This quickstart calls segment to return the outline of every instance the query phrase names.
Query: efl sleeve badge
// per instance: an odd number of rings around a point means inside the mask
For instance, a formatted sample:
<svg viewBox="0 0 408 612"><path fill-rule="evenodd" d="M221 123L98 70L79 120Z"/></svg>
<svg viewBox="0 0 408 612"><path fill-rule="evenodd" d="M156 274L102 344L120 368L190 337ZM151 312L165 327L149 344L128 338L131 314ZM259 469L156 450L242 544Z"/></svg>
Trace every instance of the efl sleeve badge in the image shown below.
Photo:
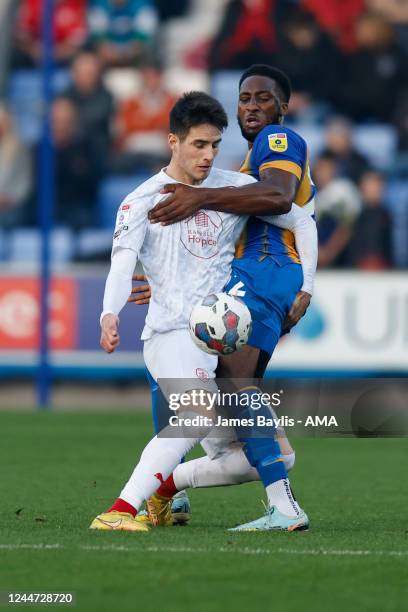
<svg viewBox="0 0 408 612"><path fill-rule="evenodd" d="M277 133L268 135L269 148L275 152L282 153L287 150L288 146L287 134L283 133Z"/></svg>

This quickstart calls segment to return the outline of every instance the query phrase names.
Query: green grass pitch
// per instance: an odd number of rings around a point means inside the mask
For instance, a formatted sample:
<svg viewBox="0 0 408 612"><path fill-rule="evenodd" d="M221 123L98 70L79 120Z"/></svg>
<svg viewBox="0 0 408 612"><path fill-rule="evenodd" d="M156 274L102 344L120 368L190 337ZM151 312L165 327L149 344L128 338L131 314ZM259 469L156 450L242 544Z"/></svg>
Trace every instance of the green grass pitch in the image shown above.
<svg viewBox="0 0 408 612"><path fill-rule="evenodd" d="M406 486L408 439L296 439L297 463L291 479L298 496L311 518L311 531L302 533L268 533L230 534L225 529L261 514L262 487L257 483L234 487L191 491L193 519L188 527L159 528L145 534L88 531L89 522L115 498L151 434L150 416L146 413L0 413L0 590L76 591L76 608L89 611L126 610L190 610L207 612L230 609L330 612L364 610L398 611L406 609L408 594L408 490Z"/></svg>

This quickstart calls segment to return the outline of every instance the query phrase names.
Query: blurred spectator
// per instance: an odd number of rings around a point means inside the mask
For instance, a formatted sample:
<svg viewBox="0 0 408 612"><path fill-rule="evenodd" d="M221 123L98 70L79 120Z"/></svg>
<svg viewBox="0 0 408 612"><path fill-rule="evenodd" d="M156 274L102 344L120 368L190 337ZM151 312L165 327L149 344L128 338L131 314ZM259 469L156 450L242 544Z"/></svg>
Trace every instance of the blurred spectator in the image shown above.
<svg viewBox="0 0 408 612"><path fill-rule="evenodd" d="M358 48L350 57L347 67L347 73L339 95L340 100L344 106L345 113L356 120L374 119L386 122L394 109L398 94L406 78L406 59L403 52L395 43L392 26L382 17L373 13L363 13L357 22L356 33Z"/></svg>
<svg viewBox="0 0 408 612"><path fill-rule="evenodd" d="M6 91L8 73L12 51L13 31L15 22L15 18L18 7L14 1L15 0L3 0L0 4L0 99L4 98Z"/></svg>
<svg viewBox="0 0 408 612"><path fill-rule="evenodd" d="M278 37L276 25L279 21L279 10L282 4L276 0L232 0L226 7L225 14L220 26L219 32L215 36L210 53L209 64L210 70L234 69L244 69L253 63L273 63L278 46Z"/></svg>
<svg viewBox="0 0 408 612"><path fill-rule="evenodd" d="M408 153L408 84L405 84L401 91L397 100L393 116L394 123L398 131L398 143L399 149L405 153Z"/></svg>
<svg viewBox="0 0 408 612"><path fill-rule="evenodd" d="M116 162L115 171L134 172L136 167L141 165L146 170L152 170L168 161L168 150L167 137L169 129L169 113L175 102L175 97L166 90L163 84L161 69L156 65L150 64L145 66L141 69L142 85L138 95L123 102L119 107L116 121L117 143L117 148L119 155Z"/></svg>
<svg viewBox="0 0 408 612"><path fill-rule="evenodd" d="M87 4L86 0L55 0L53 28L54 32L54 54L56 62L60 64L67 64L86 41L87 33L86 14ZM18 67L36 67L41 59L42 49L42 28L43 0L22 0L17 20L15 38L15 50L14 65Z"/></svg>
<svg viewBox="0 0 408 612"><path fill-rule="evenodd" d="M366 0L366 4L369 9L382 15L386 20L392 24L396 33L396 37L398 41L404 49L407 54L408 52L408 2L405 0L387 0L385 3L384 0Z"/></svg>
<svg viewBox="0 0 408 612"><path fill-rule="evenodd" d="M161 23L170 19L181 17L185 14L190 3L190 0L171 0L169 3L169 0L155 0L154 3L158 12L158 16Z"/></svg>
<svg viewBox="0 0 408 612"><path fill-rule="evenodd" d="M313 16L309 13L297 9L289 14L283 29L283 35L276 64L290 76L293 90L290 107L291 114L298 115L298 120L311 105L336 101L336 91L341 75L341 69L340 54L335 48L329 37L320 30Z"/></svg>
<svg viewBox="0 0 408 612"><path fill-rule="evenodd" d="M300 0L300 3L303 8L313 13L322 28L333 36L340 48L345 51L350 51L354 49L356 45L355 36L355 23L357 18L365 8L365 0ZM379 1L384 2L384 0Z"/></svg>
<svg viewBox="0 0 408 612"><path fill-rule="evenodd" d="M113 99L111 94L104 85L101 78L101 65L98 56L90 52L82 52L75 58L71 71L72 85L64 95L73 101L77 109L80 126L80 130L88 136L102 157L107 158L110 144L110 121L113 110Z"/></svg>
<svg viewBox="0 0 408 612"><path fill-rule="evenodd" d="M360 152L355 149L352 138L352 126L346 119L337 117L330 120L326 127L325 138L325 145L323 153L331 153L334 157L336 161L336 175L349 178L354 181L357 182L363 172L367 169L369 165L368 161Z"/></svg>
<svg viewBox="0 0 408 612"><path fill-rule="evenodd" d="M89 22L91 39L103 63L109 66L131 66L138 62L146 53L156 31L157 23L157 13L151 0L91 0L89 12Z"/></svg>
<svg viewBox="0 0 408 612"><path fill-rule="evenodd" d="M318 189L316 201L316 205L319 236L319 267L344 267L348 264L347 248L352 236L353 226L361 208L361 202L359 193L355 185L349 179L336 177L337 158L331 153L326 153L321 155L315 163L313 173L313 177Z"/></svg>
<svg viewBox="0 0 408 612"><path fill-rule="evenodd" d="M384 193L385 183L383 175L376 171L372 170L366 172L361 178L359 185L363 203L363 208L355 223L349 251L349 259L352 266L360 269L371 270L381 270L390 267L391 259L391 226L389 214L384 207Z"/></svg>
<svg viewBox="0 0 408 612"><path fill-rule="evenodd" d="M80 132L79 127L78 114L75 106L69 98L59 98L54 101L51 112L51 122L55 152L56 194L56 223L67 225L77 229L89 226L95 225L95 208L98 184L100 177L100 161L96 154L92 143L88 137Z"/></svg>
<svg viewBox="0 0 408 612"><path fill-rule="evenodd" d="M9 112L4 106L0 106L0 226L5 227L10 227L25 222L24 216L25 212L24 207L31 190L32 180L32 172L30 155L27 149L20 140L15 129Z"/></svg>

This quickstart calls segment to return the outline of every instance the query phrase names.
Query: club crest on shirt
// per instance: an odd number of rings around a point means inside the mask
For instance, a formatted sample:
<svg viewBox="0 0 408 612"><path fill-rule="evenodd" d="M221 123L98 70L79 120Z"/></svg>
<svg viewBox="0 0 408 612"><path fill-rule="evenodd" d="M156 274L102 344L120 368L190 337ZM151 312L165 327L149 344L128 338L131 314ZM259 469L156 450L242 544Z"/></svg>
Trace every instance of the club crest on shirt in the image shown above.
<svg viewBox="0 0 408 612"><path fill-rule="evenodd" d="M268 135L269 148L273 151L280 153L282 153L286 151L288 147L287 135L284 133L276 133Z"/></svg>
<svg viewBox="0 0 408 612"><path fill-rule="evenodd" d="M180 239L184 247L193 255L202 259L208 259L213 257L218 254L218 241L219 235L222 229L222 219L218 212L214 211L205 211L199 210L196 214L185 221L181 225L181 235Z"/></svg>

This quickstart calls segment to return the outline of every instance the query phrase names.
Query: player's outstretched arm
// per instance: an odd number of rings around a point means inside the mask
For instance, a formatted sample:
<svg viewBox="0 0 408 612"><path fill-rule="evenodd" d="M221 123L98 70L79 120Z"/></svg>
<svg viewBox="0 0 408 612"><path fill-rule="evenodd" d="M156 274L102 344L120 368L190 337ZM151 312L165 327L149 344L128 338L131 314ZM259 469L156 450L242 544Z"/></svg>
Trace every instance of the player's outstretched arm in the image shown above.
<svg viewBox="0 0 408 612"><path fill-rule="evenodd" d="M296 176L289 172L275 168L267 168L262 173L260 182L238 187L206 188L196 188L181 184L168 184L160 192L170 194L149 212L148 217L151 223L160 223L167 225L178 222L190 217L202 208L237 214L266 215L277 215L289 212L295 197L299 182Z"/></svg>
<svg viewBox="0 0 408 612"><path fill-rule="evenodd" d="M101 338L100 345L106 352L111 353L116 349L119 344L120 339L118 330L119 320L118 316L120 312L125 305L131 292L132 277L137 259L137 252L128 248L116 247L113 252L110 271L107 278L103 302L103 311L100 317L101 331Z"/></svg>
<svg viewBox="0 0 408 612"><path fill-rule="evenodd" d="M262 216L261 218L278 227L292 231L295 237L296 246L301 262L303 274L303 282L302 289L297 295L288 314L284 323L284 330L287 331L295 325L304 316L310 303L313 292L315 275L317 266L318 246L318 240L316 223L312 217L297 205L293 204L290 212L284 215L276 216Z"/></svg>

